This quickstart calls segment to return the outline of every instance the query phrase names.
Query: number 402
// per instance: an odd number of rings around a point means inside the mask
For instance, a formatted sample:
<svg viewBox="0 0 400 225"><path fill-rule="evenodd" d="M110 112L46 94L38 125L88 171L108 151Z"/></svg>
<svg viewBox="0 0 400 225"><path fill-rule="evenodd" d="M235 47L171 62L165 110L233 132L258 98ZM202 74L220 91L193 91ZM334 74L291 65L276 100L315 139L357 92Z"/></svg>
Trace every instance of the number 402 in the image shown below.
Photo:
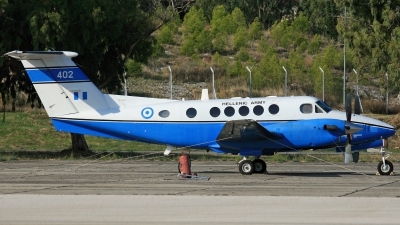
<svg viewBox="0 0 400 225"><path fill-rule="evenodd" d="M63 79L69 78L73 78L73 71L59 71L59 74L58 72L57 77L62 79L65 78Z"/></svg>

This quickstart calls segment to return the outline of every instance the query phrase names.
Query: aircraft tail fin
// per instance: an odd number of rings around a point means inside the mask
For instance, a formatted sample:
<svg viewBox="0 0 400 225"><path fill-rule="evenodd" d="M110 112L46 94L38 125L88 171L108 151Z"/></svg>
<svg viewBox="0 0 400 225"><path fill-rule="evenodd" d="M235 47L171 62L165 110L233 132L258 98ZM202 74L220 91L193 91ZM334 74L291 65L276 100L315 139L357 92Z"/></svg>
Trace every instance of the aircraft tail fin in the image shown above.
<svg viewBox="0 0 400 225"><path fill-rule="evenodd" d="M21 61L37 92L49 116L54 117L77 113L90 110L98 110L110 108L104 96L101 92L72 60L71 58L79 55L75 52L59 51L12 51L4 55L15 58Z"/></svg>

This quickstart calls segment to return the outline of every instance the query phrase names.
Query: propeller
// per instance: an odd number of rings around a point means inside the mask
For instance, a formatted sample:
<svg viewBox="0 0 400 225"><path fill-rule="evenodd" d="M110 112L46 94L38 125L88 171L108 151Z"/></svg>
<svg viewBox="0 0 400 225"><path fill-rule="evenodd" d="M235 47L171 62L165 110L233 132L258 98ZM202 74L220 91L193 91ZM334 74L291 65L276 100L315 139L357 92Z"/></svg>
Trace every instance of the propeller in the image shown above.
<svg viewBox="0 0 400 225"><path fill-rule="evenodd" d="M360 115L361 111L361 108L360 99L358 95L356 95L355 98L355 113L356 115Z"/></svg>
<svg viewBox="0 0 400 225"><path fill-rule="evenodd" d="M352 124L349 122L351 122L352 110L352 97L349 93L348 95L347 93L345 106L346 114L346 118L347 120L346 125L347 141L345 149L344 160L345 164L346 164L350 163L351 157L351 134L353 133L347 132L347 130L351 130L350 128Z"/></svg>

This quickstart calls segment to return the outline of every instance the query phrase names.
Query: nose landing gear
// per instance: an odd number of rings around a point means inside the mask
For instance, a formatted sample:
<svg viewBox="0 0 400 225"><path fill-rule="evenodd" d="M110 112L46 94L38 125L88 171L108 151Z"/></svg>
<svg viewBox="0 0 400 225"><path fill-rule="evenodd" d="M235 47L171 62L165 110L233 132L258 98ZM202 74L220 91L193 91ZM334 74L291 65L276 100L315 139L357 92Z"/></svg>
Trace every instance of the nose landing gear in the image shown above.
<svg viewBox="0 0 400 225"><path fill-rule="evenodd" d="M377 175L393 175L393 170L394 168L392 163L388 160L386 160L390 155L385 150L385 139L383 139L383 145L381 146L381 150L380 152L382 156L382 162L379 162L378 166L377 167L378 170Z"/></svg>

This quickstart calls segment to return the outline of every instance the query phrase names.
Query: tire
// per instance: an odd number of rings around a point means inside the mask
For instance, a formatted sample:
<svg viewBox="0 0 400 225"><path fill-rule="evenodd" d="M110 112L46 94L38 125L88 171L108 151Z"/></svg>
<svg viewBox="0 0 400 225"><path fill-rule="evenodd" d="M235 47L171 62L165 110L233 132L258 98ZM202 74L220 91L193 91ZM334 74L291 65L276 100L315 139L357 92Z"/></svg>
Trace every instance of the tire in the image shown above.
<svg viewBox="0 0 400 225"><path fill-rule="evenodd" d="M251 175L254 171L254 165L252 161L248 160L244 160L239 163L239 172L243 175Z"/></svg>
<svg viewBox="0 0 400 225"><path fill-rule="evenodd" d="M384 167L383 162L379 162L378 166L377 167L378 171L380 175L390 175L393 171L394 168L392 163L390 161L386 160L385 159L386 168Z"/></svg>
<svg viewBox="0 0 400 225"><path fill-rule="evenodd" d="M260 159L256 159L252 161L254 165L254 173L264 173L266 171L267 167L267 166L264 160Z"/></svg>

